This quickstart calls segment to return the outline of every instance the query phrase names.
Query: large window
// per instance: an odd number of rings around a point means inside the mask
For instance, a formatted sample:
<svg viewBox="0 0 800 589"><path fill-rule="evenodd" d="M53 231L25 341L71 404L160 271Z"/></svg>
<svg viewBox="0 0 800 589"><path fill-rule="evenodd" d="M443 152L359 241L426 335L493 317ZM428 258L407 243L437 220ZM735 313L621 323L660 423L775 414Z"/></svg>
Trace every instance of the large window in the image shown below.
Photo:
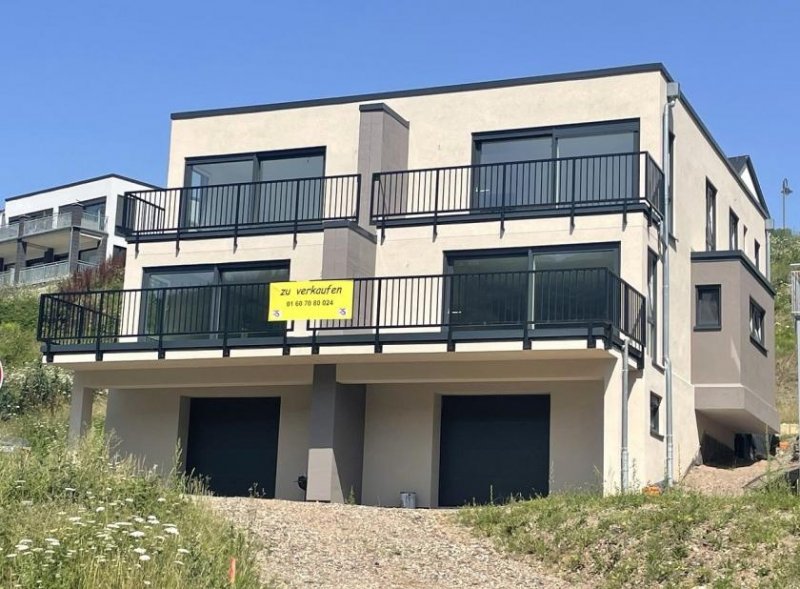
<svg viewBox="0 0 800 589"><path fill-rule="evenodd" d="M186 191L183 204L183 224L188 227L217 227L237 223L241 225L290 222L296 220L315 220L321 218L323 201L324 149L286 151L211 158L196 158L187 160L185 184L193 189Z"/></svg>
<svg viewBox="0 0 800 589"><path fill-rule="evenodd" d="M565 325L578 322L610 320L608 306L610 301L607 268L617 274L619 265L618 249L608 248L578 249L574 248L521 250L513 252L493 252L449 255L449 265L452 276L448 309L450 325L466 327L521 327L525 324L540 325Z"/></svg>
<svg viewBox="0 0 800 589"><path fill-rule="evenodd" d="M750 338L753 343L762 350L765 350L765 310L752 299L750 299L750 310L749 314Z"/></svg>
<svg viewBox="0 0 800 589"><path fill-rule="evenodd" d="M729 216L729 250L734 251L739 249L739 219L737 215L730 209Z"/></svg>
<svg viewBox="0 0 800 589"><path fill-rule="evenodd" d="M230 339L274 336L284 329L283 323L267 321L269 282L288 280L288 264L275 264L235 266L211 266L146 270L143 283L145 289L143 293L142 332L152 336L163 333L166 340L219 338L226 336Z"/></svg>
<svg viewBox="0 0 800 589"><path fill-rule="evenodd" d="M657 328L658 304L658 256L652 251L648 251L648 278L647 311L648 337L647 346L650 351L651 358L655 364L658 360L657 352L658 348L658 332Z"/></svg>
<svg viewBox="0 0 800 589"><path fill-rule="evenodd" d="M597 124L541 129L477 134L474 138L474 163L480 165L475 170L472 207L476 209L489 209L501 206L531 206L567 203L585 204L634 198L638 182L638 122Z"/></svg>
<svg viewBox="0 0 800 589"><path fill-rule="evenodd" d="M716 251L716 190L712 184L707 181L706 184L706 251Z"/></svg>
<svg viewBox="0 0 800 589"><path fill-rule="evenodd" d="M721 329L721 285L702 285L696 287L696 307L695 330L717 330Z"/></svg>

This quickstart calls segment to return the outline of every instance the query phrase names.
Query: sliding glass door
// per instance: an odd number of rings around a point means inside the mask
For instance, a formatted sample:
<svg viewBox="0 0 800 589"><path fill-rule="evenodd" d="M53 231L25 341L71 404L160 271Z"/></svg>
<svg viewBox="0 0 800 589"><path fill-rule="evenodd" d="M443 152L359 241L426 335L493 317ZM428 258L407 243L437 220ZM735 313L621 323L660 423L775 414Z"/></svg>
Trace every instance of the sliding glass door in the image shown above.
<svg viewBox="0 0 800 589"><path fill-rule="evenodd" d="M477 211L501 207L550 206L609 202L635 198L638 186L638 121L626 122L578 125L540 129L476 134L474 141L474 162L472 208Z"/></svg>
<svg viewBox="0 0 800 589"><path fill-rule="evenodd" d="M269 282L289 280L288 265L269 265L257 267L210 267L184 269L157 269L145 271L141 305L140 331L151 339L162 335L165 341L220 338L225 336L229 339L265 337L280 335L285 327L283 322L267 322Z"/></svg>
<svg viewBox="0 0 800 589"><path fill-rule="evenodd" d="M237 224L241 226L260 224L293 222L296 217L300 220L313 220L322 218L324 183L324 151L315 149L215 157L187 160L185 193L183 197L182 226L189 228L218 228Z"/></svg>
<svg viewBox="0 0 800 589"><path fill-rule="evenodd" d="M618 289L613 286L619 271L619 258L617 247L597 248L534 249L510 254L501 252L464 255L453 254L449 260L449 286L446 322L453 328L460 329L515 328L562 327L596 321L598 325L613 318L608 314L618 307Z"/></svg>

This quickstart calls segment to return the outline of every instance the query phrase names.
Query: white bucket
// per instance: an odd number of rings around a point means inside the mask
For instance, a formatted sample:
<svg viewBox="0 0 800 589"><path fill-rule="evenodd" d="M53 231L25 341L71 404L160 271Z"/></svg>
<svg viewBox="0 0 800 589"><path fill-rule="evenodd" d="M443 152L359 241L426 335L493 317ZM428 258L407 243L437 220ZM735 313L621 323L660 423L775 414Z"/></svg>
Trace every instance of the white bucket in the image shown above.
<svg viewBox="0 0 800 589"><path fill-rule="evenodd" d="M407 509L416 509L417 505L417 500L415 492L404 491L400 493L400 497L401 507Z"/></svg>

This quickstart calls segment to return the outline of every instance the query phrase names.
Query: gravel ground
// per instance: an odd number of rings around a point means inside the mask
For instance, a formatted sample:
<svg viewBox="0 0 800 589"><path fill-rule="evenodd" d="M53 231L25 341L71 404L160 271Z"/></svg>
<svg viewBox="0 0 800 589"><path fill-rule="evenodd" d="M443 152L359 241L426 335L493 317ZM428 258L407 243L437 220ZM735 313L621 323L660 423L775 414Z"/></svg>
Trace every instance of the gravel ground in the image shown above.
<svg viewBox="0 0 800 589"><path fill-rule="evenodd" d="M455 512L442 510L407 510L347 505L310 503L242 498L208 498L213 506L227 518L256 536L263 546L259 556L264 581L275 583L282 588L306 587L348 589L389 589L458 588L465 587L529 589L542 588L564 589L576 586L545 575L532 563L501 554L489 541L475 537L455 522Z"/></svg>
<svg viewBox="0 0 800 589"><path fill-rule="evenodd" d="M683 488L711 495L740 495L749 489L758 487L764 477L769 473L783 472L790 468L797 468L797 463L790 463L791 451L779 451L777 456L772 461L762 460L749 464L732 467L721 467L706 465L695 466L690 470L680 484Z"/></svg>

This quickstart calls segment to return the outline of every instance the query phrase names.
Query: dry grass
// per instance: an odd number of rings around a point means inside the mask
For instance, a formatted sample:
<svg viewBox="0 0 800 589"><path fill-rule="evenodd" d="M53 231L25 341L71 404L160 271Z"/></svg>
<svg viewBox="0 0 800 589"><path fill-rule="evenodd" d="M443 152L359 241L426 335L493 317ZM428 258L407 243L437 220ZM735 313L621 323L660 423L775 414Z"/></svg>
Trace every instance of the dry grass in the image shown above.
<svg viewBox="0 0 800 589"><path fill-rule="evenodd" d="M756 587L796 587L800 576L800 501L783 487L734 497L712 497L694 493L676 491L660 496L629 495L606 497L592 495L566 494L508 505L469 508L461 511L461 521L513 553L530 555L553 570L594 586L608 588L641 587L707 587L711 588Z"/></svg>

